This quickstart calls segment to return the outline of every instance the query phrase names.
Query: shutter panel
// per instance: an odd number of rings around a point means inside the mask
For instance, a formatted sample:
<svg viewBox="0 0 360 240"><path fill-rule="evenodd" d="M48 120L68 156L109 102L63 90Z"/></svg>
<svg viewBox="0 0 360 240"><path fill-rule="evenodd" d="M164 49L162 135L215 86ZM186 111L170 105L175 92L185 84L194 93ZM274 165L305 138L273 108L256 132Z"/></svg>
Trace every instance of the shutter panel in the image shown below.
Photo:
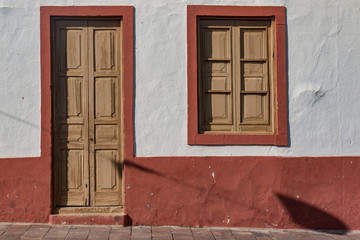
<svg viewBox="0 0 360 240"><path fill-rule="evenodd" d="M223 21L215 25L210 21L204 21L203 24L200 38L202 49L200 49L201 60L200 81L200 110L201 114L200 119L201 124L200 128L204 131L210 130L215 131L229 131L234 130L233 113L232 71L232 60L231 53L232 49L231 32L231 26L228 24L234 21ZM228 23L221 26L223 22Z"/></svg>
<svg viewBox="0 0 360 240"><path fill-rule="evenodd" d="M240 124L243 125L260 125L269 124L269 93L268 70L268 57L267 28L263 28L240 28L240 49L242 49L240 60L241 75L240 100ZM256 131L255 126L247 127L248 130Z"/></svg>

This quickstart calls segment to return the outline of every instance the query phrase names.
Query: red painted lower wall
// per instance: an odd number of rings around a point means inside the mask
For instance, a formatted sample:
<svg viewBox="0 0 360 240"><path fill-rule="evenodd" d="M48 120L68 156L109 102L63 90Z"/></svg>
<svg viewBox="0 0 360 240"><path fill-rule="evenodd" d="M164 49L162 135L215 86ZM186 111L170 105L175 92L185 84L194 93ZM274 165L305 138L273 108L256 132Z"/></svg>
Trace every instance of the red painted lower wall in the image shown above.
<svg viewBox="0 0 360 240"><path fill-rule="evenodd" d="M151 158L137 158L133 161L128 161L126 165L126 180L125 184L126 202L126 211L135 225L162 225L207 226L258 227L328 229L360 229L360 191L358 191L360 182L360 162L358 157L285 158L273 157L155 157Z"/></svg>
<svg viewBox="0 0 360 240"><path fill-rule="evenodd" d="M0 222L48 222L51 208L51 162L50 158L41 157L37 158L22 158L0 159Z"/></svg>
<svg viewBox="0 0 360 240"><path fill-rule="evenodd" d="M360 182L360 157L330 157L312 158L300 157L296 158L264 157L159 157L145 158L137 157L132 160L127 160L125 166L125 210L134 225L160 225L258 227L328 229L360 229L360 194L358 190ZM0 159L0 222L49 222L51 203L51 168L49 158L23 158L21 159Z"/></svg>

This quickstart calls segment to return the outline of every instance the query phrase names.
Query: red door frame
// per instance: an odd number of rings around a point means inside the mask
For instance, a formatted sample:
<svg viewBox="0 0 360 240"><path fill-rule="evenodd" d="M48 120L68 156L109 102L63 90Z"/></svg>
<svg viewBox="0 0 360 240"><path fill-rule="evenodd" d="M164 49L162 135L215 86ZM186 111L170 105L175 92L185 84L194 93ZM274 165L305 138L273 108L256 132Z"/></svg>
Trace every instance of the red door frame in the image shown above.
<svg viewBox="0 0 360 240"><path fill-rule="evenodd" d="M134 146L133 123L133 83L134 79L133 66L134 57L133 40L133 6L42 6L40 9L40 46L41 68L41 122L42 126L41 135L41 146L42 156L47 156L52 156L52 116L51 79L52 75L51 39L51 17L60 16L67 17L121 17L123 29L123 74L123 117L122 121L123 125L123 150L124 162L133 159L134 155L133 144ZM48 160L52 161L51 157Z"/></svg>

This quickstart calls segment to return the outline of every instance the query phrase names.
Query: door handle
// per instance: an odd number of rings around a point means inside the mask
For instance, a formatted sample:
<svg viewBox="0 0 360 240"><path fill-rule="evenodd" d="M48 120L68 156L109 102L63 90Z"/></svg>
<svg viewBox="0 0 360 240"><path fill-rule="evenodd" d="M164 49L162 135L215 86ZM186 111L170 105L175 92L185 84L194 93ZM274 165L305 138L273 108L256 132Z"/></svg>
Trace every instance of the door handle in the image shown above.
<svg viewBox="0 0 360 240"><path fill-rule="evenodd" d="M90 141L94 141L94 138L92 137L89 138Z"/></svg>

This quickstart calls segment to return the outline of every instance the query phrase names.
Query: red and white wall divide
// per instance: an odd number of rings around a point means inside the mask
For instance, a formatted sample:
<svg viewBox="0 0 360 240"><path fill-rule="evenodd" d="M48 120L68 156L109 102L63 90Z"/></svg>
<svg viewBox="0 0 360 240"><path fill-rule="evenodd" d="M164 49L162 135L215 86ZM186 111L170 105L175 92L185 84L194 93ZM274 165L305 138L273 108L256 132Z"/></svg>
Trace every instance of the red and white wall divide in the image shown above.
<svg viewBox="0 0 360 240"><path fill-rule="evenodd" d="M100 224L257 227L328 229L360 229L360 194L357 190L360 182L360 133L359 80L360 71L359 14L360 2L335 0L307 1L264 0L220 1L121 0L39 1L30 3L18 1L3 1L0 5L1 50L0 67L1 71L0 108L0 222L39 222ZM119 134L122 163L117 169L121 174L123 194L122 198L123 214L120 218L105 214L101 217L70 218L54 213L54 118L54 53L52 20L61 18L91 21L99 19L118 19L121 23L121 68L118 73L121 78L121 89L109 93L121 97L121 127ZM203 17L275 19L275 75L280 78L275 84L277 128L281 130L280 138L264 136L264 140L253 134L236 137L227 134L223 138L203 139L204 134L197 134L197 90L190 87L197 86L197 62L196 37L197 19ZM199 141L189 138L196 135ZM90 137L85 141L95 141Z"/></svg>

